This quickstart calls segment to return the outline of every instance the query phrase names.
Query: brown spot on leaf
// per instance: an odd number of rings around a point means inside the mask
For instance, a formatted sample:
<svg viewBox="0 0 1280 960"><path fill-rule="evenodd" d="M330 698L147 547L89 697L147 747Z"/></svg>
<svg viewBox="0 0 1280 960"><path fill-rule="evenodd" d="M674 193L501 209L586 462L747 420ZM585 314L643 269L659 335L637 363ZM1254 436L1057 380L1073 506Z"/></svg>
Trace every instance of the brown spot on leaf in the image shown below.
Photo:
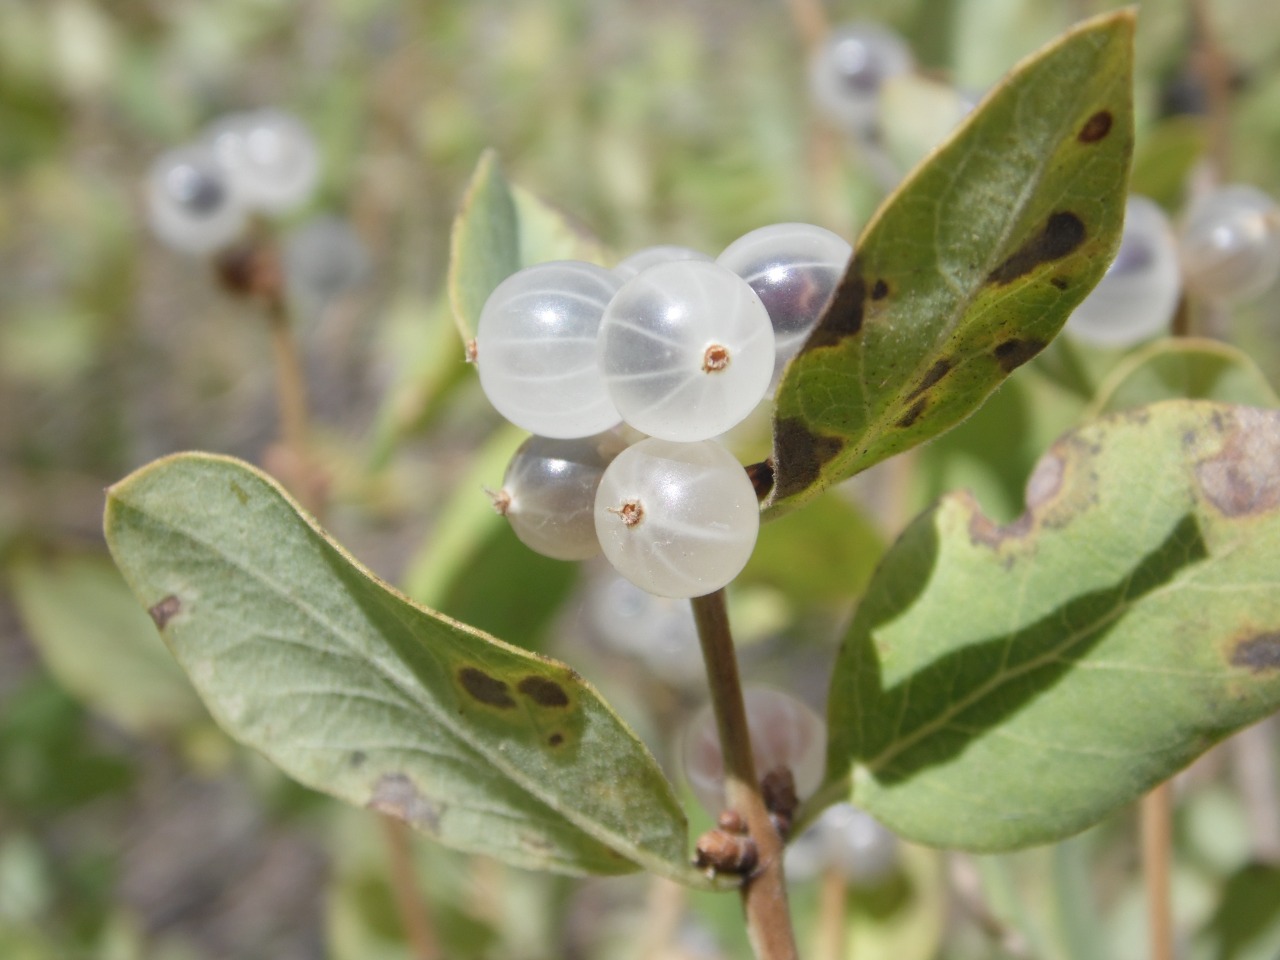
<svg viewBox="0 0 1280 960"><path fill-rule="evenodd" d="M517 687L518 691L541 706L562 708L570 705L570 699L562 687L554 681L538 675L530 675L521 680Z"/></svg>
<svg viewBox="0 0 1280 960"><path fill-rule="evenodd" d="M175 595L169 595L151 607L148 612L158 629L163 630L173 617L181 611L182 605L180 599Z"/></svg>
<svg viewBox="0 0 1280 960"><path fill-rule="evenodd" d="M349 756L349 764L354 768L360 768L367 760L367 754L361 750L354 750Z"/></svg>
<svg viewBox="0 0 1280 960"><path fill-rule="evenodd" d="M1025 503L1029 510L1037 509L1055 497L1061 488L1065 471L1065 461L1058 455L1050 451L1037 462L1025 486Z"/></svg>
<svg viewBox="0 0 1280 960"><path fill-rule="evenodd" d="M389 773L381 776L375 784L372 795L366 806L370 809L399 819L433 833L438 832L440 816L443 812L443 805L434 803L422 795L412 780L403 773Z"/></svg>
<svg viewBox="0 0 1280 960"><path fill-rule="evenodd" d="M1234 411L1235 426L1222 425L1228 432L1224 446L1216 455L1199 463L1196 468L1197 481L1205 496L1220 513L1232 517L1242 517L1274 510L1280 506L1280 412L1243 407Z"/></svg>
<svg viewBox="0 0 1280 960"><path fill-rule="evenodd" d="M459 671L458 678L464 690L476 700L487 705L503 709L514 708L516 704L510 693L509 686L506 682L494 677L475 667L468 666Z"/></svg>
<svg viewBox="0 0 1280 960"><path fill-rule="evenodd" d="M846 442L841 439L821 435L811 432L800 418L792 417L779 419L775 433L775 463L782 465L776 481L774 499L784 499L807 490L817 482L821 475L823 466L843 451Z"/></svg>
<svg viewBox="0 0 1280 960"><path fill-rule="evenodd" d="M888 296L890 289L886 281L882 278L876 280L871 291L871 299L878 301L883 299Z"/></svg>
<svg viewBox="0 0 1280 960"><path fill-rule="evenodd" d="M903 428L908 428L914 424L925 410L928 404L927 398L920 397L903 416L896 421L896 426Z"/></svg>
<svg viewBox="0 0 1280 960"><path fill-rule="evenodd" d="M773 489L775 478L775 472L772 458L746 466L745 470L752 485L758 500L763 501Z"/></svg>
<svg viewBox="0 0 1280 960"><path fill-rule="evenodd" d="M548 738L548 744L552 747L559 747L564 741L564 735L559 732L553 732Z"/></svg>
<svg viewBox="0 0 1280 960"><path fill-rule="evenodd" d="M1040 265L1063 258L1078 248L1086 239L1086 229L1080 217L1068 211L1062 211L1051 214L1043 228L989 274L987 282L995 284L1007 284L1027 274Z"/></svg>
<svg viewBox="0 0 1280 960"><path fill-rule="evenodd" d="M1100 110L1092 115L1081 128L1078 134L1078 140L1083 143L1095 143L1100 141L1108 135L1113 123L1112 114L1106 110Z"/></svg>
<svg viewBox="0 0 1280 960"><path fill-rule="evenodd" d="M953 365L950 359L942 358L935 362L907 399L912 400L918 397L930 388L942 380L951 370Z"/></svg>
<svg viewBox="0 0 1280 960"><path fill-rule="evenodd" d="M1050 282L1052 286L1059 291L1063 291L1067 290L1069 286L1069 281L1064 277L1060 276L1056 276L1051 278Z"/></svg>
<svg viewBox="0 0 1280 960"><path fill-rule="evenodd" d="M1034 520L1031 512L1027 511L1010 523L998 524L977 510L970 519L969 530L972 543L998 548L1007 541L1023 539L1034 527Z"/></svg>
<svg viewBox="0 0 1280 960"><path fill-rule="evenodd" d="M809 350L838 345L845 339L859 333L863 322L867 292L865 280L861 275L859 262L855 255L819 320L804 349Z"/></svg>
<svg viewBox="0 0 1280 960"><path fill-rule="evenodd" d="M1001 343L995 347L994 356L1003 370L1008 373L1027 362L1044 349L1047 344L1043 341L1022 339L1015 338Z"/></svg>
<svg viewBox="0 0 1280 960"><path fill-rule="evenodd" d="M1230 661L1233 666L1249 669L1256 674L1280 669L1280 632L1270 632L1250 637L1237 643L1233 648Z"/></svg>

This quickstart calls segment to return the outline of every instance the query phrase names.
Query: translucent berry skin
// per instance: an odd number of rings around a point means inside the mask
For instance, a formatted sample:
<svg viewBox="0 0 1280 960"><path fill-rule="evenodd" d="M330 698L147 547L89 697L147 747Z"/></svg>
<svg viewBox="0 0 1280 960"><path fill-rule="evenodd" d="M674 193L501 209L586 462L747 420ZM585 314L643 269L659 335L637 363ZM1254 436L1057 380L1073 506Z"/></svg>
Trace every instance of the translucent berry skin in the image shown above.
<svg viewBox="0 0 1280 960"><path fill-rule="evenodd" d="M695 623L690 605L686 601L657 596L641 589L606 565L604 575L592 577L587 590L585 612L594 637L611 652L636 659L651 673L665 682L678 685L705 684L705 674Z"/></svg>
<svg viewBox="0 0 1280 960"><path fill-rule="evenodd" d="M784 366L800 349L815 325L845 271L852 252L851 245L833 232L817 226L803 223L780 223L753 230L732 243L721 253L716 262L742 277L756 293L768 312L775 335L775 361L770 387L776 386Z"/></svg>
<svg viewBox="0 0 1280 960"><path fill-rule="evenodd" d="M1176 241L1169 220L1158 205L1145 197L1135 195L1128 198L1120 248L1103 278L1071 315L1064 329L1071 337L1102 346L1121 347L1167 332L1180 295L1180 274Z"/></svg>
<svg viewBox="0 0 1280 960"><path fill-rule="evenodd" d="M658 245L643 248L630 255L614 266L614 272L624 280L628 280L647 269L660 263L691 260L710 262L713 258L695 249L678 245Z"/></svg>
<svg viewBox="0 0 1280 960"><path fill-rule="evenodd" d="M716 437L743 420L765 395L774 366L774 338L769 316L758 296L738 275L714 262L682 261L657 264L627 281L609 304L601 324L598 351L599 364L610 395L624 421L652 437L687 442Z"/></svg>
<svg viewBox="0 0 1280 960"><path fill-rule="evenodd" d="M770 772L784 768L790 770L794 778L797 796L802 800L813 792L821 781L825 761L826 725L813 710L792 696L769 687L747 686L743 691L756 775L762 779ZM725 808L724 789L724 762L715 720L708 705L694 716L686 729L682 747L684 771L691 789L705 809L714 817Z"/></svg>
<svg viewBox="0 0 1280 960"><path fill-rule="evenodd" d="M248 214L240 196L213 152L204 145L192 145L171 150L158 157L149 168L146 184L147 213L152 230L166 246L184 253L207 254L229 245L242 234L247 225Z"/></svg>
<svg viewBox="0 0 1280 960"><path fill-rule="evenodd" d="M247 204L257 210L273 214L283 213L296 208L311 197L319 180L320 170L319 150L312 135L298 118L284 111L269 108L255 111L228 115L209 128L206 137Z"/></svg>
<svg viewBox="0 0 1280 960"><path fill-rule="evenodd" d="M622 284L613 272L589 263L573 261L553 261L524 269L506 279L489 295L478 322L476 339L478 368L481 385L493 406L508 420L536 435L559 439L591 436L616 426L620 420L597 364L597 339L604 310Z"/></svg>
<svg viewBox="0 0 1280 960"><path fill-rule="evenodd" d="M828 868L835 868L851 886L865 888L879 886L895 875L900 867L900 850L897 836L864 810L847 803L840 803L826 809L808 830L791 843L786 852L786 873L789 880L804 880L817 878Z"/></svg>
<svg viewBox="0 0 1280 960"><path fill-rule="evenodd" d="M1230 185L1216 190L1194 202L1178 236L1184 279L1188 290L1204 298L1224 303L1240 303L1255 299L1270 288L1280 275L1280 209L1268 194L1249 185Z"/></svg>
<svg viewBox="0 0 1280 960"><path fill-rule="evenodd" d="M906 42L894 31L875 23L851 23L834 29L810 63L810 89L816 105L834 121L855 135L866 136L873 132L878 124L880 88L887 78L914 70L914 58Z"/></svg>
<svg viewBox="0 0 1280 960"><path fill-rule="evenodd" d="M595 498L595 528L605 556L618 572L643 590L663 597L690 598L710 593L728 584L746 566L759 531L759 510L755 493L743 467L724 447L712 440L686 444L649 438L626 449L606 469Z"/></svg>
<svg viewBox="0 0 1280 960"><path fill-rule="evenodd" d="M583 560L600 553L594 520L595 495L605 468L625 446L616 434L603 434L579 439L528 438L516 452L505 471L502 490L495 500L519 539L537 553L559 560Z"/></svg>

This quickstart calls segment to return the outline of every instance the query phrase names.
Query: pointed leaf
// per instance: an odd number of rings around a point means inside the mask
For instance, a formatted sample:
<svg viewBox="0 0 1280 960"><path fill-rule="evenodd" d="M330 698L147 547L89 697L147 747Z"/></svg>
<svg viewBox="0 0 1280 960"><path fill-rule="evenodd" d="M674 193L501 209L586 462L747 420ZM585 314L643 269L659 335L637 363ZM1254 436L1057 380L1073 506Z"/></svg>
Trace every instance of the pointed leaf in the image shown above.
<svg viewBox="0 0 1280 960"><path fill-rule="evenodd" d="M1019 66L885 204L863 234L843 280L801 354L789 365L777 398L774 426L776 483L768 504L774 510L798 505L823 488L940 433L969 414L1011 371L1042 350L1106 269L1118 243L1133 135L1131 84L1133 13L1123 12L1088 21Z"/></svg>
<svg viewBox="0 0 1280 960"><path fill-rule="evenodd" d="M520 865L568 872L617 873L641 867L695 884L700 876L685 865L686 824L672 790L647 750L576 673L560 663L518 650L410 602L365 571L312 524L272 480L242 462L203 453L169 457L134 473L110 489L105 526L115 560L220 725L308 786L404 819L449 846L483 852Z"/></svg>
<svg viewBox="0 0 1280 960"><path fill-rule="evenodd" d="M484 303L498 283L524 267L551 260L572 259L601 263L606 250L588 230L529 191L506 180L496 152L490 149L481 155L452 226L448 287L456 324L464 342L472 340Z"/></svg>
<svg viewBox="0 0 1280 960"><path fill-rule="evenodd" d="M910 526L879 567L844 641L832 680L827 796L843 796L853 775L853 800L908 837L940 846L995 850L1046 842L1079 831L1175 772L1216 741L1280 708L1280 412L1195 401L1172 401L1108 417L1060 439L1040 461L1027 486L1028 511L1010 524L995 524L966 493L949 495Z"/></svg>

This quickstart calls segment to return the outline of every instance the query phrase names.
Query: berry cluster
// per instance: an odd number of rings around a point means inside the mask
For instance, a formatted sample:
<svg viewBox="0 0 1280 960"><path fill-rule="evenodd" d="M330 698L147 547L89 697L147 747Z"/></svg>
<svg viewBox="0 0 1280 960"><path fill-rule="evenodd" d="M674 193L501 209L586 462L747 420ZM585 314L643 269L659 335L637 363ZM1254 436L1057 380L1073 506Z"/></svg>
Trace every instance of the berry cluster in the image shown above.
<svg viewBox="0 0 1280 960"><path fill-rule="evenodd" d="M1235 304L1258 298L1280 279L1280 208L1268 194L1248 185L1229 185L1205 193L1191 204L1177 229L1157 203L1136 194L1128 199L1120 249L1104 277L1072 314L1065 329L1073 337L1103 346L1126 346L1167 331L1183 291L1212 303Z"/></svg>
<svg viewBox="0 0 1280 960"><path fill-rule="evenodd" d="M753 231L731 244L716 260L683 247L652 247L632 255L611 271L586 262L558 261L533 266L508 277L492 292L481 313L473 349L483 390L502 415L535 435L516 452L495 501L522 541L538 552L561 559L585 559L601 549L617 570L639 587L656 595L683 598L705 595L725 585L742 570L755 543L760 518L754 488L738 461L714 439L745 419L778 382L784 363L800 349L841 277L852 251L848 243L826 230L806 224L780 224ZM615 431L623 423L648 437L626 448Z"/></svg>
<svg viewBox="0 0 1280 960"><path fill-rule="evenodd" d="M146 187L147 209L151 227L163 243L186 254L206 254L225 248L243 235L253 214L277 215L293 210L310 198L319 180L320 162L317 145L306 127L293 115L271 108L225 116L208 127L196 141L165 152L150 167Z"/></svg>

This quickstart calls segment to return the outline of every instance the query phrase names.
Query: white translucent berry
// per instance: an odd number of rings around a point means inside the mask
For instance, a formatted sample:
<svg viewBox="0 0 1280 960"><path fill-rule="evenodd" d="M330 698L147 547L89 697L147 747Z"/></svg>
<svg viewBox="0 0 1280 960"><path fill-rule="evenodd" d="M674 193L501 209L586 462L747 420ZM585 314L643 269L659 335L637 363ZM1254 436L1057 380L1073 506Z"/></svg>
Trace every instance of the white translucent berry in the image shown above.
<svg viewBox="0 0 1280 960"><path fill-rule="evenodd" d="M772 384L776 384L787 361L798 352L815 325L844 273L852 253L852 246L837 234L815 225L800 223L780 223L753 230L732 243L717 257L717 262L742 277L756 293L768 312L775 335L775 359Z"/></svg>
<svg viewBox="0 0 1280 960"><path fill-rule="evenodd" d="M268 213L281 213L296 208L310 198L318 182L320 173L320 156L315 140L302 122L290 113L268 108L250 112L231 114L211 126L207 133L207 139L249 206Z"/></svg>
<svg viewBox="0 0 1280 960"><path fill-rule="evenodd" d="M647 269L660 263L689 260L710 261L714 258L695 249L678 245L658 245L644 248L635 252L618 263L613 269L624 281Z"/></svg>
<svg viewBox="0 0 1280 960"><path fill-rule="evenodd" d="M643 590L665 597L689 598L708 594L726 585L742 570L751 554L759 530L759 509L754 489L742 466L724 447L714 441L679 443L650 438L625 449L607 468L596 495L595 526L604 554L614 568Z"/></svg>
<svg viewBox="0 0 1280 960"><path fill-rule="evenodd" d="M1188 290L1204 298L1226 303L1241 303L1256 298L1271 287L1280 275L1280 209L1268 194L1250 185L1230 185L1216 190L1197 200L1190 209L1180 232L1179 243L1184 280Z"/></svg>
<svg viewBox="0 0 1280 960"><path fill-rule="evenodd" d="M1128 198L1121 243L1115 258L1098 284L1071 314L1064 329L1070 335L1080 340L1104 346L1125 346L1166 332L1180 297L1180 275L1176 242L1168 218L1157 204L1144 197L1135 195Z"/></svg>
<svg viewBox="0 0 1280 960"><path fill-rule="evenodd" d="M608 650L640 661L649 672L669 683L682 684L699 681L705 683L700 644L690 604L684 600L657 596L639 588L609 566L606 573L591 578L586 592L585 613L594 637Z"/></svg>
<svg viewBox="0 0 1280 960"><path fill-rule="evenodd" d="M597 364L597 338L605 309L622 283L612 271L581 261L554 261L523 269L504 280L488 297L478 322L476 339L477 363L481 385L493 406L510 421L536 435L557 438L587 437L614 427L621 421Z"/></svg>
<svg viewBox="0 0 1280 960"><path fill-rule="evenodd" d="M173 249L192 254L209 253L229 245L241 235L247 224L247 211L238 193L212 151L205 145L191 145L168 151L157 158L150 167L146 183L147 212L150 225L159 239Z"/></svg>
<svg viewBox="0 0 1280 960"><path fill-rule="evenodd" d="M865 136L873 132L878 123L880 90L886 79L914 70L914 58L906 42L894 31L876 23L858 22L835 28L819 48L810 63L810 88L817 106L843 127L856 135Z"/></svg>
<svg viewBox="0 0 1280 960"><path fill-rule="evenodd" d="M901 863L898 837L867 812L848 803L840 803L827 808L808 830L791 842L786 852L785 871L789 880L805 880L815 878L830 868L837 870L852 887L875 887L896 874Z"/></svg>
<svg viewBox="0 0 1280 960"><path fill-rule="evenodd" d="M369 252L361 239L346 221L334 216L319 216L291 231L286 236L283 253L286 282L291 295L307 305L322 307L358 286L368 273L370 263Z"/></svg>
<svg viewBox="0 0 1280 960"><path fill-rule="evenodd" d="M742 278L714 262L682 261L657 264L627 281L609 304L600 327L598 361L611 398L624 421L643 433L668 440L694 441L717 436L743 420L764 396L774 367L774 336L769 316L758 296Z"/></svg>
<svg viewBox="0 0 1280 960"><path fill-rule="evenodd" d="M586 438L562 439L531 437L517 450L506 470L501 491L493 494L495 506L507 519L519 539L537 553L560 560L582 560L596 555L600 549L593 521L596 491L605 468L625 446L617 434L602 434Z"/></svg>
<svg viewBox="0 0 1280 960"><path fill-rule="evenodd" d="M825 763L826 731L824 722L813 710L792 696L769 687L747 686L743 692L756 775L761 779L775 771L788 770L792 774L798 798L802 800L814 791L820 783ZM686 729L682 747L684 773L691 789L705 809L715 817L724 807L724 761L712 708L707 706L694 716Z"/></svg>

